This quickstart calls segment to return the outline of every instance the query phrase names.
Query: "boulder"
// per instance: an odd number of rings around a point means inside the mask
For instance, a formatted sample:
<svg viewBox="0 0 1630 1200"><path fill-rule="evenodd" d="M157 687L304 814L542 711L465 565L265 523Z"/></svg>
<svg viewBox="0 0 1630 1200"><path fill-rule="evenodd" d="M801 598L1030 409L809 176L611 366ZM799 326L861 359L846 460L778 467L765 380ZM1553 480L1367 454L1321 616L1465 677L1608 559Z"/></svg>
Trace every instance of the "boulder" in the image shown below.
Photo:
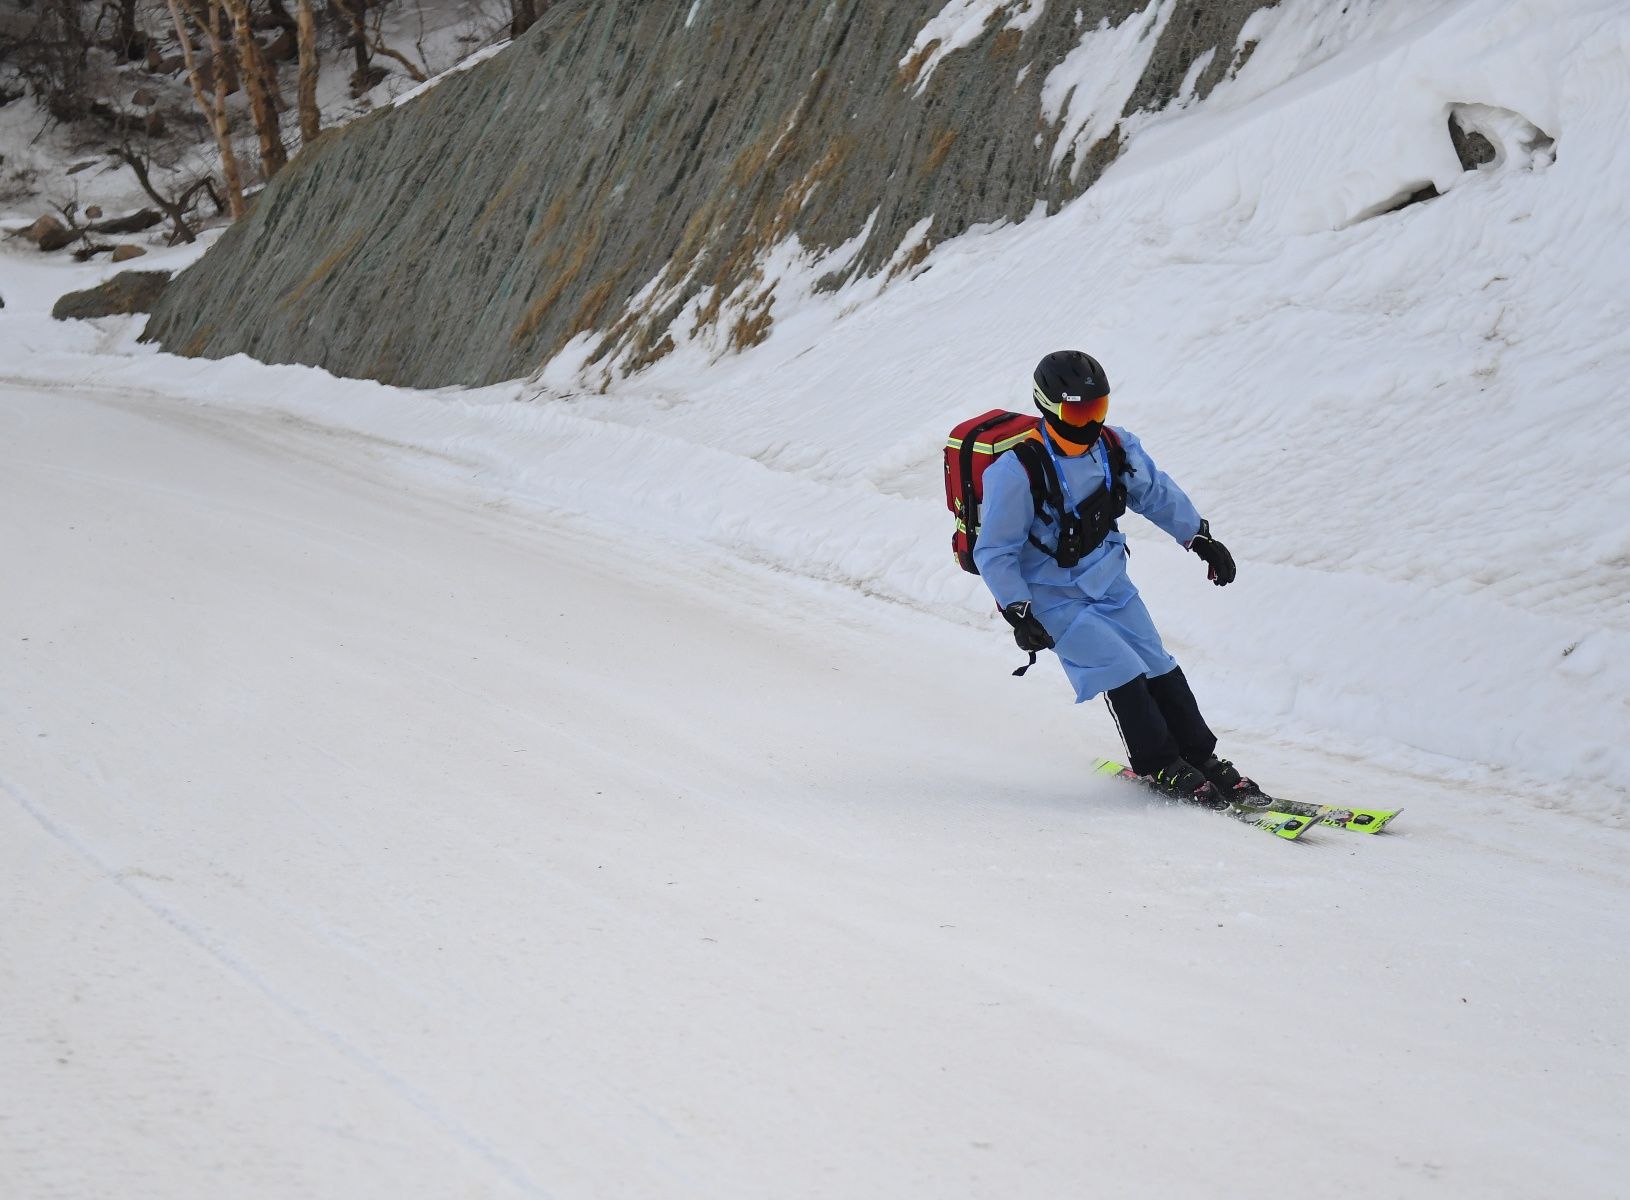
<svg viewBox="0 0 1630 1200"><path fill-rule="evenodd" d="M170 282L171 274L167 271L127 271L116 275L98 287L66 294L59 299L52 310L52 316L57 320L86 319L114 315L151 312Z"/></svg>
<svg viewBox="0 0 1630 1200"><path fill-rule="evenodd" d="M20 231L20 236L37 245L48 235L64 231L66 227L56 217L45 215L39 218L31 225Z"/></svg>
<svg viewBox="0 0 1630 1200"><path fill-rule="evenodd" d="M1479 130L1465 127L1452 113L1448 125L1451 141L1463 169L1467 171L1475 171L1487 164L1494 162L1498 154L1492 142Z"/></svg>
<svg viewBox="0 0 1630 1200"><path fill-rule="evenodd" d="M142 246L126 243L115 247L110 258L114 262L122 262L145 255L146 251Z"/></svg>
<svg viewBox="0 0 1630 1200"><path fill-rule="evenodd" d="M102 217L103 211L101 207L93 204L87 207L85 211L86 218L92 220L96 220Z"/></svg>

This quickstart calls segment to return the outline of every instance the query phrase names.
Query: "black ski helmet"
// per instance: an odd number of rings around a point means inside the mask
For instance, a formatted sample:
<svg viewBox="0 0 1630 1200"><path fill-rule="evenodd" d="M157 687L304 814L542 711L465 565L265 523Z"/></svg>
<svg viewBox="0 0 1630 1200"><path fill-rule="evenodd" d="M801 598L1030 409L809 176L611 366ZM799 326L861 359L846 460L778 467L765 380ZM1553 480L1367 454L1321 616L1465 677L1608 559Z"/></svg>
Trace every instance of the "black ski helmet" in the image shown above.
<svg viewBox="0 0 1630 1200"><path fill-rule="evenodd" d="M1101 364L1091 356L1076 349L1048 353L1037 365L1033 374L1033 398L1049 426L1067 440L1090 445L1095 441L1102 425L1101 419L1078 425L1067 422L1062 411L1064 405L1084 401L1098 400L1110 394L1109 382Z"/></svg>

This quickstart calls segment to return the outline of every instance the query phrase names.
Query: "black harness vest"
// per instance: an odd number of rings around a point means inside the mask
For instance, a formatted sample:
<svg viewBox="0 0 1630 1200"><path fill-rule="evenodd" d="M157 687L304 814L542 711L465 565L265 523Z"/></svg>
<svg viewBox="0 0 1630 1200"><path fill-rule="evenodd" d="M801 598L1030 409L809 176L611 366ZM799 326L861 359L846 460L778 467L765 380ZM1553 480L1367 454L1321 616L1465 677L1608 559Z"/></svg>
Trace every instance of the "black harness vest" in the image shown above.
<svg viewBox="0 0 1630 1200"><path fill-rule="evenodd" d="M1063 568L1072 568L1101 545L1110 533L1117 530L1117 521L1126 512L1126 477L1133 472L1119 438L1106 426L1099 435L1108 452L1112 486L1099 489L1073 509L1066 509L1056 465L1047 449L1039 440L1028 440L1012 448L1026 470L1036 515L1047 525L1059 525L1056 549L1048 547L1032 533L1028 541Z"/></svg>

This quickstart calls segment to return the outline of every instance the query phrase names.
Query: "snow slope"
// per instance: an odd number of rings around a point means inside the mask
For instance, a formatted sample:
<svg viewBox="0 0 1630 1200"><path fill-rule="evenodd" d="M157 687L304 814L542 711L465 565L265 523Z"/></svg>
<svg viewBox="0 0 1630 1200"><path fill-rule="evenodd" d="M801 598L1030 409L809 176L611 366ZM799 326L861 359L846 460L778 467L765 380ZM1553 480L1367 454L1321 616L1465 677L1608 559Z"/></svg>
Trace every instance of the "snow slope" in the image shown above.
<svg viewBox="0 0 1630 1200"><path fill-rule="evenodd" d="M1002 677L1013 655L987 636L820 585L515 504L454 462L271 414L247 416L142 392L67 385L0 393L0 554L12 567L0 603L0 1042L0 1173L9 1196L315 1196L1612 1196L1624 1177L1626 854L1622 839L1493 793L1342 761L1333 770L1354 787L1409 806L1398 834L1293 845L1081 775L1080 758L1016 747L1110 744L1108 718ZM1333 771L1327 757L1265 740L1247 748L1272 777L1306 790Z"/></svg>
<svg viewBox="0 0 1630 1200"><path fill-rule="evenodd" d="M1618 132L1630 118L1630 17L1614 2L1578 3L1559 13L1537 0L1372 0L1348 18L1322 5L1287 4L1259 15L1248 32L1259 45L1239 75L1194 108L1140 124L1123 158L1091 193L1056 217L970 235L938 247L910 281L865 280L827 297L811 291L827 267L787 244L770 269L781 281L771 338L747 354L723 357L705 334L606 394L573 348L533 386L421 395L353 384L312 385L305 374L157 361L112 332L89 360L36 360L32 370L184 391L460 452L478 460L493 486L667 537L699 538L743 556L968 622L991 620L984 589L950 568L937 453L954 421L997 404L1025 408L1029 365L1050 349L1081 344L1104 360L1117 387L1111 417L1133 429L1192 494L1245 568L1226 594L1190 587L1196 564L1138 519L1130 521L1141 581L1178 656L1221 691L1234 726L1472 780L1492 769L1546 805L1625 821L1630 773L1630 525L1630 410L1616 400L1630 363L1623 246L1630 175ZM1482 171L1462 172L1447 136L1451 110L1488 134L1501 156ZM1365 215L1428 182L1445 195L1386 215ZM34 345L60 348L63 335L43 331Z"/></svg>
<svg viewBox="0 0 1630 1200"><path fill-rule="evenodd" d="M1630 1169L1625 1131L1627 655L1625 219L1630 18L1611 2L1370 0L1346 23L1329 6L1289 2L1261 16L1245 70L1192 109L1142 123L1106 180L1064 213L940 245L913 276L814 295L823 266L784 246L773 336L740 358L700 340L608 392L569 355L536 382L423 394L250 362L174 360L135 343L134 322L52 323L54 295L107 273L0 249L0 898L0 1195L970 1195L1617 1196ZM1369 795L1408 807L1396 834L1294 845L1082 778L1083 762L1116 742L1101 706L1072 707L1056 672L1008 679L1017 657L977 583L951 564L937 453L954 419L999 404L1022 408L1034 358L1075 343L1099 353L1117 384L1112 410L1195 495L1242 565L1235 587L1209 588L1197 562L1136 521L1134 572L1233 755L1286 793ZM1502 148L1487 170L1463 174L1446 141L1454 105ZM1431 180L1445 195L1383 216L1373 210Z"/></svg>
<svg viewBox="0 0 1630 1200"><path fill-rule="evenodd" d="M1622 4L1534 0L1286 5L1259 15L1247 33L1260 44L1238 77L1200 106L1141 125L1124 156L1086 197L1052 219L964 238L937 249L909 287L876 284L776 309L777 328L764 347L715 362L716 347L699 340L605 397L574 397L567 412L637 427L641 434L736 448L793 482L781 492L816 513L795 534L759 503L751 528L716 532L790 568L847 580L911 603L966 605L984 602L979 586L945 572L936 450L956 419L996 405L1026 407L1028 367L1047 350L1088 347L1104 361L1116 388L1111 417L1139 432L1247 566L1226 598L1184 596L1177 582L1193 569L1146 526L1141 567L1163 623L1203 674L1227 684L1238 720L1348 744L1353 735L1564 780L1622 818L1630 778L1630 409L1618 401L1630 371L1630 166L1620 132L1630 122L1630 19ZM1485 131L1501 156L1482 171L1463 172L1446 124L1452 110ZM822 271L788 248L786 289L792 296ZM1369 215L1429 183L1447 194L1394 213ZM546 395L572 394L574 361L553 365ZM830 498L803 505L810 482Z"/></svg>

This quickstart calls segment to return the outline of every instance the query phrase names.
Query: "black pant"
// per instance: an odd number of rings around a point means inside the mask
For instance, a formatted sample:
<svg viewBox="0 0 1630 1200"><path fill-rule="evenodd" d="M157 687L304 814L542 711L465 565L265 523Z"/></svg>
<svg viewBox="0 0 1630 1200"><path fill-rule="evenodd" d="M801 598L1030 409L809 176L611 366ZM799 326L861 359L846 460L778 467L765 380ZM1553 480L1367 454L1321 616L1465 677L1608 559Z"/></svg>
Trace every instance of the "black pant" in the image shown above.
<svg viewBox="0 0 1630 1200"><path fill-rule="evenodd" d="M1180 666L1160 677L1140 677L1106 693L1129 754L1131 768L1140 775L1151 775L1180 757L1199 766L1213 755L1217 741L1202 715Z"/></svg>

